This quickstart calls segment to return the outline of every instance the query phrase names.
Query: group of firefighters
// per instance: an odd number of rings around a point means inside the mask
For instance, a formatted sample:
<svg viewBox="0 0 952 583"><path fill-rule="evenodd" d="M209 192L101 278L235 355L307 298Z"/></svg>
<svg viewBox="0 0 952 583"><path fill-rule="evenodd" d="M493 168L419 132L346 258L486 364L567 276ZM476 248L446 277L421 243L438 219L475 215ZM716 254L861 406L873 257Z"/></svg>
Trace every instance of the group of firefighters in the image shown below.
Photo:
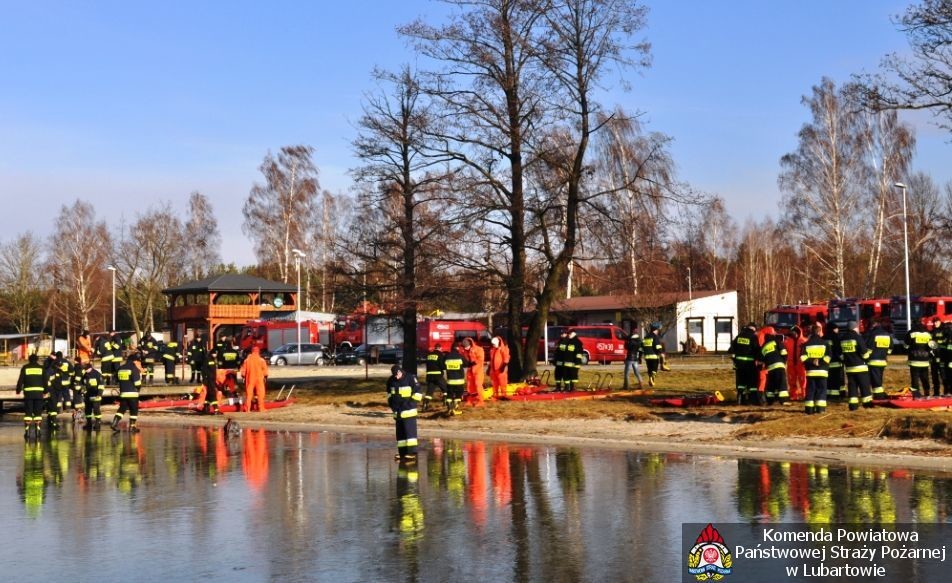
<svg viewBox="0 0 952 583"><path fill-rule="evenodd" d="M143 334L137 346L127 351L119 334L112 330L93 343L87 330L76 341L76 356L72 362L59 351L52 354L41 364L36 353L29 355L27 363L21 368L16 387L17 394L23 394L24 402L25 439L40 437L44 413L49 431L55 431L61 426L64 413L85 418L84 430L99 430L101 426L101 406L104 388L114 386L118 389L119 408L111 423L113 431L119 431L121 421L128 414L130 431L138 432L139 395L142 384L152 384L156 362L163 363L166 384L177 385L179 381L174 369L182 357L179 344L174 337L168 342L157 341L150 332ZM244 358L227 336L222 336L210 352L200 333L189 342L185 353L191 368L190 382L201 382L200 390L188 396L204 399L203 411L220 414L219 405L224 381L230 371L244 379L246 397L242 404L242 411L251 410L256 403L258 410L263 410L268 372L268 366L256 347ZM99 357L101 370L94 367L94 357Z"/></svg>
<svg viewBox="0 0 952 583"><path fill-rule="evenodd" d="M731 342L730 353L734 364L737 395L739 404L761 405L803 400L806 414L825 412L828 402L846 400L850 411L873 406L873 401L887 398L883 382L888 356L892 352L893 336L877 323L865 335L860 334L858 322L850 321L842 331L836 323L811 323L805 335L796 325L786 334L778 333L771 325L758 330L755 324L748 324ZM931 334L919 324L906 335L902 342L907 354L913 398L928 397L930 390L930 369L933 395L952 395L952 322L941 323L936 319Z"/></svg>

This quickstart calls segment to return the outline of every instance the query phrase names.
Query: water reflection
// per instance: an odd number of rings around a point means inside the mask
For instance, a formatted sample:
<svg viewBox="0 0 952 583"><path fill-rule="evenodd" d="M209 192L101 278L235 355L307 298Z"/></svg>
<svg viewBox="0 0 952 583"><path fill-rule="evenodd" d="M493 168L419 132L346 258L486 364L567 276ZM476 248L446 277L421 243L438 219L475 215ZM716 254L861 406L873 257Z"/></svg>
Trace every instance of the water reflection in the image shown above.
<svg viewBox="0 0 952 583"><path fill-rule="evenodd" d="M389 439L331 433L280 433L249 429L233 435L218 428L162 429L145 427L138 435L65 431L53 439L24 444L16 426L0 427L0 476L16 476L0 485L0 510L19 535L0 557L0 568L21 580L27 575L14 559L19 553L52 545L77 579L119 579L127 556L153 557L158 548L175 550L148 564L147 579L312 580L343 581L392 580L423 581L484 579L506 581L665 581L679 578L681 522L918 522L950 521L952 481L947 477L919 473L666 454L522 446L474 441L430 439L414 467L395 463ZM30 571L30 578L44 580L61 574L62 563L50 562Z"/></svg>

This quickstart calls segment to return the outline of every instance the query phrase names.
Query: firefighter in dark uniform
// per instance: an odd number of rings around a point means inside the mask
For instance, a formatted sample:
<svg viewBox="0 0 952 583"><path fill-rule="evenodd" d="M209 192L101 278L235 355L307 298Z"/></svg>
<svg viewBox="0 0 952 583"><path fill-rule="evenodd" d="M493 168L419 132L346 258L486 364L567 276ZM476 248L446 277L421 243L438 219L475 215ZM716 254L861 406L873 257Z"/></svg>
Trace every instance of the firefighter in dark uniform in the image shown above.
<svg viewBox="0 0 952 583"><path fill-rule="evenodd" d="M568 332L563 330L556 342L553 358L554 365L553 378L555 385L555 390L558 392L563 390L565 386L565 363L567 348Z"/></svg>
<svg viewBox="0 0 952 583"><path fill-rule="evenodd" d="M218 367L222 369L233 370L240 368L240 353L227 336L222 336L222 347L218 352Z"/></svg>
<svg viewBox="0 0 952 583"><path fill-rule="evenodd" d="M884 372L888 362L887 357L891 353L892 341L892 336L877 323L867 334L866 343L870 351L870 355L867 364L869 368L870 379L872 395L874 400L882 400L887 398L884 387Z"/></svg>
<svg viewBox="0 0 952 583"><path fill-rule="evenodd" d="M664 363L664 347L659 335L660 325L657 322L650 324L649 331L642 340L643 356L645 361L649 387L655 386L657 373ZM751 362L753 362L753 352L751 355Z"/></svg>
<svg viewBox="0 0 952 583"><path fill-rule="evenodd" d="M952 321L944 323L941 328L942 336L942 343L937 345L936 349L939 353L942 366L943 375L944 395L948 395L952 394Z"/></svg>
<svg viewBox="0 0 952 583"><path fill-rule="evenodd" d="M205 401L203 407L203 412L207 414L221 414L219 407L217 379L217 355L213 350L204 361L202 370L200 372L200 377L205 388Z"/></svg>
<svg viewBox="0 0 952 583"><path fill-rule="evenodd" d="M127 410L129 414L129 428L131 432L139 432L137 425L139 406L139 392L142 384L141 375L138 364L140 357L137 353L133 353L128 358L119 368L116 372L116 378L119 389L119 395L120 403L119 408L111 423L112 430L118 432L120 429L119 425Z"/></svg>
<svg viewBox="0 0 952 583"><path fill-rule="evenodd" d="M387 403L393 413L396 428L397 458L404 462L416 462L416 449L418 444L417 431L417 404L423 400L419 384L414 374L407 373L398 365L394 365L391 369L392 374L387 383Z"/></svg>
<svg viewBox="0 0 952 583"><path fill-rule="evenodd" d="M179 359L179 343L173 335L165 345L162 356L164 367L165 380L166 384L178 384L178 379L175 374L175 366Z"/></svg>
<svg viewBox="0 0 952 583"><path fill-rule="evenodd" d="M84 388L85 418L85 424L84 429L89 431L94 429L98 431L101 425L101 412L102 390L104 383L103 374L94 368L90 360L84 366L82 381Z"/></svg>
<svg viewBox="0 0 952 583"><path fill-rule="evenodd" d="M942 393L941 389L943 380L943 376L941 368L940 353L939 347L944 341L942 327L942 323L940 319L934 318L932 322L932 329L930 333L934 344L930 364L931 382L933 389L933 395L938 396Z"/></svg>
<svg viewBox="0 0 952 583"><path fill-rule="evenodd" d="M433 350L428 353L426 357L426 390L423 400L422 410L427 412L432 402L433 394L437 389L442 393L445 402L447 397L447 393L445 357L440 344L436 344Z"/></svg>
<svg viewBox="0 0 952 583"><path fill-rule="evenodd" d="M563 390L566 392L573 392L577 390L577 386L580 368L584 359L584 348L581 341L577 336L577 332L571 329L565 342L565 351L563 356L564 370L564 381L565 385Z"/></svg>
<svg viewBox="0 0 952 583"><path fill-rule="evenodd" d="M200 333L196 335L187 347L187 356L191 372L190 377L190 383L198 382L203 383L202 371L208 358L206 344Z"/></svg>
<svg viewBox="0 0 952 583"><path fill-rule="evenodd" d="M840 333L840 339L839 343L843 361L843 366L847 382L849 410L854 411L862 406L868 408L873 406L869 370L866 361L870 358L871 352L866 345L865 341L858 331L858 322L850 321L846 329Z"/></svg>
<svg viewBox="0 0 952 583"><path fill-rule="evenodd" d="M456 344L451 346L450 352L443 359L443 363L446 373L447 395L445 401L448 415L460 415L462 412L460 408L463 396L466 386L466 371L470 364L459 352Z"/></svg>
<svg viewBox="0 0 952 583"><path fill-rule="evenodd" d="M827 389L826 385L830 360L830 345L821 335L822 328L818 324L813 327L811 335L806 342L802 345L800 359L804 362L807 386L805 403L805 414L824 413L827 407L826 394Z"/></svg>
<svg viewBox="0 0 952 583"><path fill-rule="evenodd" d="M777 400L783 405L788 404L789 396L786 374L787 351L784 344L785 338L783 334L777 334L772 327L766 327L764 341L760 351L759 359L767 373L765 392L767 404L771 405Z"/></svg>
<svg viewBox="0 0 952 583"><path fill-rule="evenodd" d="M924 396L929 396L929 369L933 350L935 346L930 334L923 329L921 325L917 323L911 331L907 333L904 342L906 348L910 370L912 392L915 399Z"/></svg>
<svg viewBox="0 0 952 583"><path fill-rule="evenodd" d="M123 344L120 335L116 332L112 332L109 341L108 348L111 354L111 370L114 377L116 372L122 363L123 353ZM116 384L116 379L113 378L113 384Z"/></svg>
<svg viewBox="0 0 952 583"><path fill-rule="evenodd" d="M83 412L85 408L85 404L83 378L85 371L85 366L79 356L75 357L72 369L73 370L71 387L72 391L72 396L71 400L73 406L74 414L77 418L84 417Z"/></svg>
<svg viewBox="0 0 952 583"><path fill-rule="evenodd" d="M755 324L750 323L741 330L731 343L729 351L734 364L735 374L735 385L737 393L738 404L746 404L749 397L756 397L759 393L759 377L757 373L755 360L760 350ZM651 381L649 376L649 384L653 386Z"/></svg>
<svg viewBox="0 0 952 583"><path fill-rule="evenodd" d="M16 387L16 394L23 394L24 406L24 418L25 430L24 437L27 439L40 437L42 417L45 395L48 389L48 375L45 369L39 364L37 355L34 353L29 355L27 363L21 367Z"/></svg>
<svg viewBox="0 0 952 583"><path fill-rule="evenodd" d="M104 377L104 382L107 386L112 383L113 369L112 360L111 335L115 332L110 330L110 334L99 336L96 343L96 354L100 356L101 370Z"/></svg>
<svg viewBox="0 0 952 583"><path fill-rule="evenodd" d="M158 346L151 332L147 332L142 336L142 340L138 347L142 358L143 368L144 384L150 385L153 384L155 366L158 360L161 356L159 353Z"/></svg>
<svg viewBox="0 0 952 583"><path fill-rule="evenodd" d="M827 352L830 357L829 368L827 382L827 397L830 402L840 402L846 397L845 380L843 369L842 354L839 341L840 330L838 325L834 322L829 322L825 332L825 338L831 348Z"/></svg>

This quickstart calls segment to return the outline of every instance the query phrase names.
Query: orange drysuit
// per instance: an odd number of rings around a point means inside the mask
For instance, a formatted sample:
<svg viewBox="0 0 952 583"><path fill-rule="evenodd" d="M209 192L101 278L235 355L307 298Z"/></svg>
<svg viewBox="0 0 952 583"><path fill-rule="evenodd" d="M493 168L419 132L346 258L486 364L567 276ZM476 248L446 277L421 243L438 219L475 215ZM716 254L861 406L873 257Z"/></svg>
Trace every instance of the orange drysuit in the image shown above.
<svg viewBox="0 0 952 583"><path fill-rule="evenodd" d="M493 396L498 397L505 396L508 382L508 367L510 359L510 353L508 347L500 336L493 337L494 344L490 352L490 365L489 369L493 390Z"/></svg>
<svg viewBox="0 0 952 583"><path fill-rule="evenodd" d="M806 395L806 377L805 364L800 358L802 346L806 342L807 338L801 333L797 331L792 331L786 336L785 345L787 352L787 373L789 396L791 400L799 401L804 399Z"/></svg>
<svg viewBox="0 0 952 583"><path fill-rule="evenodd" d="M470 395L474 395L481 404L483 401L483 396L482 391L484 383L484 374L485 355L483 347L473 342L469 342L468 346L463 346L464 353L462 356L472 364L466 371L467 391Z"/></svg>
<svg viewBox="0 0 952 583"><path fill-rule="evenodd" d="M85 364L90 361L93 351L91 340L88 335L80 335L77 339L76 343L77 347L77 351L76 355L80 360L81 364Z"/></svg>
<svg viewBox="0 0 952 583"><path fill-rule="evenodd" d="M252 410L253 396L257 398L257 407L259 411L265 411L265 391L266 379L268 375L268 366L264 359L260 356L260 351L257 347L253 347L251 354L246 358L239 372L245 381L246 398L241 410L246 411Z"/></svg>

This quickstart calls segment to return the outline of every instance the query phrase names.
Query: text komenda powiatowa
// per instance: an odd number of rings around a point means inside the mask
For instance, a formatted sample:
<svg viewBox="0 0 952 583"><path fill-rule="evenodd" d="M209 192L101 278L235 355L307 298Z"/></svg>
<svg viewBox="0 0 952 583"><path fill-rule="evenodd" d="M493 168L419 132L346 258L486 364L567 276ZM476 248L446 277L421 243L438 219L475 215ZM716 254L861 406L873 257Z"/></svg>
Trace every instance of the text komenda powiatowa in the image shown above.
<svg viewBox="0 0 952 583"><path fill-rule="evenodd" d="M884 576L887 568L880 562L900 560L927 560L941 562L946 562L946 545L919 547L919 533L913 530L821 528L815 531L787 530L767 528L763 530L762 541L753 546L736 546L734 554L734 559L770 559L790 561L806 561L800 565L786 567L788 575L825 577L848 576Z"/></svg>

